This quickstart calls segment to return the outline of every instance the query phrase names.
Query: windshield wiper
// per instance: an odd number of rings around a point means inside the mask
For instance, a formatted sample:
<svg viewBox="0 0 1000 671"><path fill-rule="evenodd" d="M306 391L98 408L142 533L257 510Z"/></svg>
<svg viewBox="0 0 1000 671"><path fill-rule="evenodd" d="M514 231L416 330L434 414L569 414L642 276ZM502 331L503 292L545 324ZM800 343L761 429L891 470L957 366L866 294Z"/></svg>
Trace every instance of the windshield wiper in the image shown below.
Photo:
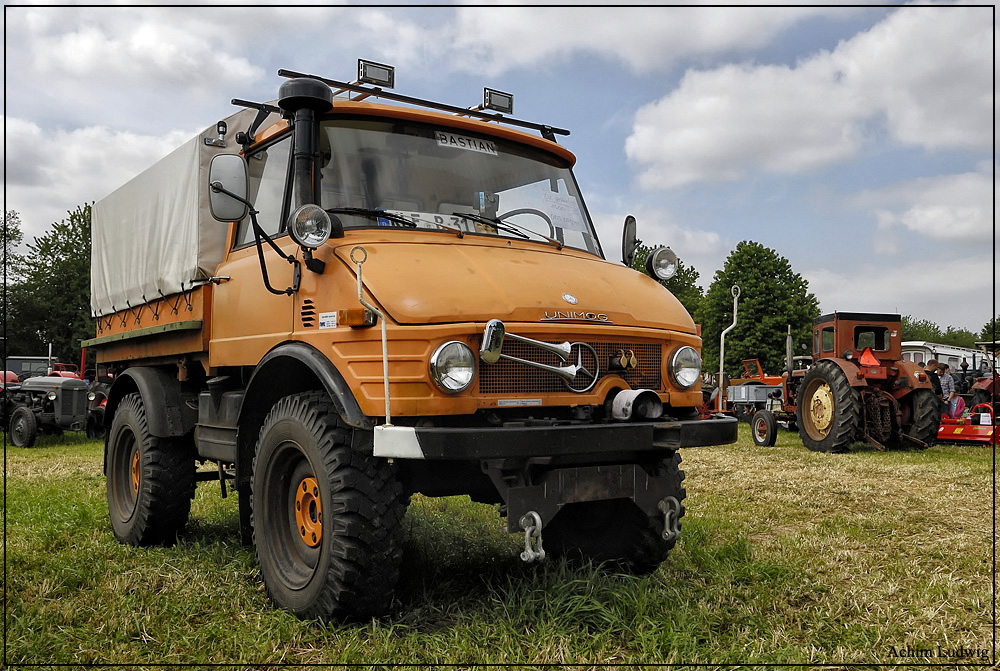
<svg viewBox="0 0 1000 671"><path fill-rule="evenodd" d="M451 212L452 216L471 219L495 228L509 232L527 240L531 238L513 226L498 219L473 213Z"/></svg>
<svg viewBox="0 0 1000 671"><path fill-rule="evenodd" d="M453 213L453 215L466 217L475 219L519 236L524 239L531 240L526 233L536 235L553 244L560 250L563 248L564 244L560 241L538 232L532 229L510 222L495 218L486 217L482 215L474 214Z"/></svg>
<svg viewBox="0 0 1000 671"><path fill-rule="evenodd" d="M339 213L352 214L360 216L364 216L375 219L384 219L406 227L417 228L418 224L414 221L402 215L381 209L365 208L340 207L326 209L326 212L332 214ZM460 238L464 237L464 232L460 229L433 221L432 225L456 234Z"/></svg>
<svg viewBox="0 0 1000 671"><path fill-rule="evenodd" d="M417 224L409 219L397 214L383 210L368 208L338 207L325 209L326 213L334 214L351 214L376 219L384 219L398 224L402 226L416 228Z"/></svg>

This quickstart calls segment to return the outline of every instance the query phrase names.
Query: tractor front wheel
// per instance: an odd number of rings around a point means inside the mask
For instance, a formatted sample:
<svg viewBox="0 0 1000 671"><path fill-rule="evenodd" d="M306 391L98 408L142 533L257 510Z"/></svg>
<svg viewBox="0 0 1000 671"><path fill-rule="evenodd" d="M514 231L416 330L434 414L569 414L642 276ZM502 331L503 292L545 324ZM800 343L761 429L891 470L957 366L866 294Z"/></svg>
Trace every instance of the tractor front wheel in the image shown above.
<svg viewBox="0 0 1000 671"><path fill-rule="evenodd" d="M809 369L803 380L796 410L796 420L800 437L807 448L814 451L834 453L847 452L857 429L860 415L860 401L858 392L850 387L846 375L838 365L831 361L820 361Z"/></svg>
<svg viewBox="0 0 1000 671"><path fill-rule="evenodd" d="M777 427L777 423L773 413L766 409L762 409L753 414L751 421L751 433L753 441L755 445L769 447L774 445L776 441Z"/></svg>
<svg viewBox="0 0 1000 671"><path fill-rule="evenodd" d="M37 421L33 412L27 406L18 406L11 415L9 430L9 434L12 445L19 447L32 447L35 441L38 433Z"/></svg>

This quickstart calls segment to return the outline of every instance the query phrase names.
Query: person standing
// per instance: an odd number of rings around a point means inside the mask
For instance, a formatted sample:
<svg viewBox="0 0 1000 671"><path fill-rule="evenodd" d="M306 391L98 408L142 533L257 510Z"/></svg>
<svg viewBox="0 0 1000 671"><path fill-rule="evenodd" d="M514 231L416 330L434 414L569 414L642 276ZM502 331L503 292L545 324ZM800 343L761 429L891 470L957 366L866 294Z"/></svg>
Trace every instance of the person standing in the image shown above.
<svg viewBox="0 0 1000 671"><path fill-rule="evenodd" d="M939 401L943 401L941 383L937 372L938 366L938 362L934 359L930 359L926 364L925 371L932 386L933 393L938 397Z"/></svg>
<svg viewBox="0 0 1000 671"><path fill-rule="evenodd" d="M943 399L946 407L946 411L949 417L954 417L955 408L956 408L958 395L955 386L954 380L949 372L950 369L947 363L940 363L938 367Z"/></svg>

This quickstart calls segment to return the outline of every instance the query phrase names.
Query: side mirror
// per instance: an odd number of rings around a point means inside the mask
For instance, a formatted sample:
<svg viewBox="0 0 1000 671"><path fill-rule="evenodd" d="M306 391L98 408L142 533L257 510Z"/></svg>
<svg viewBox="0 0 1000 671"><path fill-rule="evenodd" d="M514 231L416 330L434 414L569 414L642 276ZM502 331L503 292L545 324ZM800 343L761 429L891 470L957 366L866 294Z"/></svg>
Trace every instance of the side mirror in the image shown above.
<svg viewBox="0 0 1000 671"><path fill-rule="evenodd" d="M248 175L246 163L241 156L234 154L219 154L212 158L209 171L209 190L211 215L216 219L224 222L239 221L247 215Z"/></svg>
<svg viewBox="0 0 1000 671"><path fill-rule="evenodd" d="M622 261L626 266L631 267L633 262L638 243L636 235L636 220L632 215L628 215L625 220L623 229L622 244Z"/></svg>

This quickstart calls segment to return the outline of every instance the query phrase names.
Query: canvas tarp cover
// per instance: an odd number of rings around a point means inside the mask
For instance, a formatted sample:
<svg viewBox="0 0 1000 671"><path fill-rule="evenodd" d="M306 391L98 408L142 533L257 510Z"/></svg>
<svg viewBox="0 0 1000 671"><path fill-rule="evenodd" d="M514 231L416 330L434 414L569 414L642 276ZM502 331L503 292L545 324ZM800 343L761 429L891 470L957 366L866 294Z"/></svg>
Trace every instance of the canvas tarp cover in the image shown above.
<svg viewBox="0 0 1000 671"><path fill-rule="evenodd" d="M225 148L205 145L204 139L217 137L216 127L212 126L174 151L94 205L92 212L91 308L94 316L105 315L182 291L213 276L224 255L228 229L226 224L215 220L210 213L208 176L211 159L219 153L236 153L240 149L233 138L237 132L247 130L256 115L256 110L243 110L225 119L228 129ZM265 128L278 118L273 114L260 128Z"/></svg>

